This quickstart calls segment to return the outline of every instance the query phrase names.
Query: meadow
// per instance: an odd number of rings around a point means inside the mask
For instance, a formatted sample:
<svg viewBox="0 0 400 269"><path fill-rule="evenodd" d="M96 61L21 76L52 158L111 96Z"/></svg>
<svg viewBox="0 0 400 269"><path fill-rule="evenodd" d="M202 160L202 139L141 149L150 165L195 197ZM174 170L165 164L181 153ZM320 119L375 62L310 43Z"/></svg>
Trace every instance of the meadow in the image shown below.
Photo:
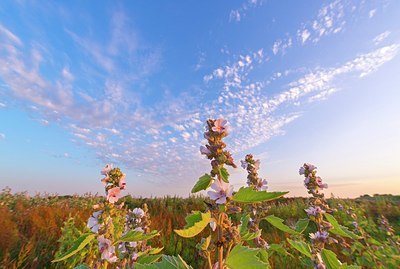
<svg viewBox="0 0 400 269"><path fill-rule="evenodd" d="M208 119L205 135L208 144L200 147L200 153L210 160L211 171L201 176L193 187L189 198L170 197L158 198L134 198L120 194L127 189L126 175L118 168L107 163L101 171L106 197L88 194L77 196L37 195L31 198L25 193L12 194L11 189L5 188L0 195L0 225L2 229L0 236L0 260L3 268L8 268L143 269L189 269L193 268L226 269L301 268L332 269L381 268L400 268L400 197L388 195L364 196L354 200L332 198L326 199L324 192L329 186L317 173L317 166L305 162L298 174L304 176L304 186L310 196L303 198L285 198L286 192L268 192L268 182L259 176L260 161L248 153L240 166L248 172L246 185L236 190L229 182L229 174L225 166L237 167L223 140L229 134L225 119ZM207 196L197 195L202 190L207 190Z"/></svg>
<svg viewBox="0 0 400 269"><path fill-rule="evenodd" d="M0 193L0 225L2 229L0 236L0 268L69 268L64 264L55 265L51 263L57 253L65 250L83 231L88 230L86 226L87 220L92 212L92 206L106 199L102 197L88 194L79 196L60 196L45 194L30 197L25 193L19 193L11 194L11 190L7 188ZM160 231L161 236L151 241L152 246L164 247L163 253L169 255L179 255L190 265L194 268L202 268L205 264L195 247L197 243L195 239L191 240L185 240L172 231L175 227L182 227L185 223L185 216L194 210L201 210L204 206L205 197L199 196L193 196L189 198L170 197L158 198L137 198L126 196L121 199L129 209L133 209L147 203L151 217L151 229ZM395 231L395 236L400 236L400 196L382 195L366 196L355 199L344 199L330 198L327 202L332 206L343 208L335 213L336 219L345 225L351 227L354 220L345 209L351 208L360 217L359 225L380 242L384 242L388 236L386 230L378 221L383 214ZM284 219L286 223L294 225L297 219L306 218L307 198L282 198L269 205L268 213ZM270 257L270 261L274 268L303 268L296 252L292 251L293 257L282 253ZM279 244L287 238L288 234L275 228L265 221L261 223L263 234L270 244ZM333 249L343 262L351 262L351 258L343 254L341 245L335 245ZM396 259L395 255L386 259ZM60 249L62 241L65 247ZM68 237L68 242L62 239Z"/></svg>

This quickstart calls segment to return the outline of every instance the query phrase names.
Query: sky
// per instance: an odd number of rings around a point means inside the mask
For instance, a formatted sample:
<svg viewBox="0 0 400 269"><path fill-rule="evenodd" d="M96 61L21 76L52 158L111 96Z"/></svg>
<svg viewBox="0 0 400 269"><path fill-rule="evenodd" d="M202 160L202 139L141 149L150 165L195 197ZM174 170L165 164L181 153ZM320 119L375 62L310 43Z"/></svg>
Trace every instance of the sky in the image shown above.
<svg viewBox="0 0 400 269"><path fill-rule="evenodd" d="M345 0L321 1L236 0L231 1L1 1L0 11L0 188L8 186L15 192L72 194L89 192L103 194L100 171L107 162L119 167L127 174L127 194L144 197L170 195L187 196L199 177L210 171L209 161L200 154L199 147L204 144L205 121L209 118L224 118L229 122L230 134L226 139L227 147L238 165L248 152L261 160L260 177L268 179L269 191L289 191L289 196L303 196L307 194L297 170L304 162L318 166L318 173L329 186L325 193L341 197L356 197L363 194L400 194L400 0L350 1ZM239 165L236 169L229 169L235 190L246 183L246 173Z"/></svg>

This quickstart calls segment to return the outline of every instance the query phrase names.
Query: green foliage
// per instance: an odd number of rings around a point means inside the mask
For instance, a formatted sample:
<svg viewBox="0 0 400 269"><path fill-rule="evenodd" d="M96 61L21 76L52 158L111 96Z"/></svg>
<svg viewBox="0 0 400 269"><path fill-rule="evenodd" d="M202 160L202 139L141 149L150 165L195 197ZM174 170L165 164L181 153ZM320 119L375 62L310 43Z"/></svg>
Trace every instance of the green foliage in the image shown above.
<svg viewBox="0 0 400 269"><path fill-rule="evenodd" d="M155 237L161 235L157 232L159 231L151 231L150 233L146 234L143 233L143 232L131 230L124 235L118 240L113 244L116 245L121 242L134 242L148 240Z"/></svg>
<svg viewBox="0 0 400 269"><path fill-rule="evenodd" d="M323 261L328 269L340 269L341 267L341 263L337 258L335 253L330 250L324 249L321 252L321 256Z"/></svg>
<svg viewBox="0 0 400 269"><path fill-rule="evenodd" d="M289 192L273 192L261 191L257 191L250 187L241 187L238 192L233 195L232 200L237 202L244 203L253 203L271 201L279 198L288 193Z"/></svg>
<svg viewBox="0 0 400 269"><path fill-rule="evenodd" d="M193 237L200 233L209 223L211 218L211 214L210 212L202 213L198 211L194 211L193 214L190 215L185 218L187 223L184 229L179 230L175 229L174 231L179 235L182 237L189 238Z"/></svg>
<svg viewBox="0 0 400 269"><path fill-rule="evenodd" d="M224 182L229 183L228 177L229 179L229 174L226 168L222 167L223 168L219 168L219 174L221 178Z"/></svg>
<svg viewBox="0 0 400 269"><path fill-rule="evenodd" d="M58 262L66 259L77 253L81 250L88 244L96 237L96 234L91 233L87 233L85 234L84 234L78 238L70 249L60 257L52 261L53 262Z"/></svg>
<svg viewBox="0 0 400 269"><path fill-rule="evenodd" d="M261 259L264 259L259 255L260 251L259 249L253 249L246 246L243 246L239 244L234 247L226 259L226 265L231 269L264 269L269 265Z"/></svg>
<svg viewBox="0 0 400 269"><path fill-rule="evenodd" d="M298 233L300 233L304 232L304 230L308 227L309 223L309 219L307 218L302 219L298 220L296 224L295 229Z"/></svg>
<svg viewBox="0 0 400 269"><path fill-rule="evenodd" d="M201 190L205 190L210 186L212 182L212 177L208 174L206 174L199 178L199 179L193 188L192 187L191 193L195 193L201 191Z"/></svg>
<svg viewBox="0 0 400 269"><path fill-rule="evenodd" d="M354 239L360 239L361 237L348 230L348 228L340 225L336 219L331 215L327 213L324 214L324 215L327 220L333 227L329 232L330 232L337 235Z"/></svg>
<svg viewBox="0 0 400 269"><path fill-rule="evenodd" d="M269 215L271 216L268 216L264 219L266 220L275 227L282 231L290 234L297 235L300 233L292 229L283 223L284 220L277 217L273 215Z"/></svg>
<svg viewBox="0 0 400 269"><path fill-rule="evenodd" d="M140 264L151 264L155 262L160 259L162 255L160 254L158 255L143 255L138 258L137 263Z"/></svg>
<svg viewBox="0 0 400 269"><path fill-rule="evenodd" d="M261 230L255 233L249 231L247 227L250 219L250 215L248 214L246 214L241 217L241 225L238 226L240 234L242 240L247 241L253 240L254 239L258 236L260 236L262 231Z"/></svg>
<svg viewBox="0 0 400 269"><path fill-rule="evenodd" d="M311 251L310 246L306 243L302 241L295 241L288 238L287 240L292 247L300 252L306 256L310 258L311 258Z"/></svg>
<svg viewBox="0 0 400 269"><path fill-rule="evenodd" d="M159 262L151 264L136 264L136 269L192 269L191 265L190 267L178 254L178 257L172 256L162 255L162 260Z"/></svg>

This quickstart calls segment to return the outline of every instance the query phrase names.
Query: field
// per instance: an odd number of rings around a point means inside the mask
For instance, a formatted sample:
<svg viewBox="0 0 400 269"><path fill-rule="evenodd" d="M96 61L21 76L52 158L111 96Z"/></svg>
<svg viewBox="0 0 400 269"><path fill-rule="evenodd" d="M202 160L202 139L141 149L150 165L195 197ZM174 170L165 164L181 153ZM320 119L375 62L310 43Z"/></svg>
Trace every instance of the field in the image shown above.
<svg viewBox="0 0 400 269"><path fill-rule="evenodd" d="M62 262L55 264L50 263L55 257L66 250L81 233L90 231L86 226L88 219L93 211L92 206L106 199L88 194L80 196L66 196L38 195L30 197L24 193L11 194L11 190L6 188L0 195L0 225L2 229L0 236L0 268L69 268L71 263ZM199 196L195 196L188 198L170 197L158 198L134 198L130 196L125 196L119 200L124 202L125 206L131 209L147 204L149 210L151 230L158 230L161 235L148 241L154 247L164 247L162 253L169 255L179 255L190 265L194 268L205 268L205 261L196 250L196 245L204 232L190 239L181 238L172 230L182 228L185 224L185 216L194 210L204 210L205 206L204 202L210 199ZM400 196L364 196L357 199L341 199L333 198L327 199L329 205L337 210L334 214L335 218L342 224L354 231L354 217L347 213L355 213L358 224L367 233L382 244L375 248L384 248L388 241L400 235ZM284 247L268 258L272 268L308 268L303 263L299 253L287 247L286 239L291 235L277 229L266 221L261 221L260 226L269 245L280 245ZM284 220L287 225L293 227L297 220L307 216L304 210L308 207L307 198L281 198L268 204L268 215L274 215ZM335 252L340 261L350 264L357 262L357 258L363 260L365 268L372 268L366 264L374 264L367 251L364 256L356 254L357 250L349 255L345 254L348 248L344 248L343 241L336 244L331 244L329 248ZM69 259L75 259L77 263L90 260L87 256L91 248L96 249L97 244L87 245L85 250ZM385 216L394 230L394 236L388 236L388 232L379 221L382 215ZM395 259L395 256L386 256L387 260ZM351 208L353 212L346 212ZM282 253L284 249L289 253Z"/></svg>

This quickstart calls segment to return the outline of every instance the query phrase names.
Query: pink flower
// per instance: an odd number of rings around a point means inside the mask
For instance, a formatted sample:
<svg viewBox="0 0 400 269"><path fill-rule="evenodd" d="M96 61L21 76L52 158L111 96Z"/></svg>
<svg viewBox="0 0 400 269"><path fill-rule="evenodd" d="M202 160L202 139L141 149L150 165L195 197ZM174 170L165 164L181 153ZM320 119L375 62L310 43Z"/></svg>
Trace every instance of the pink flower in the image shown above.
<svg viewBox="0 0 400 269"><path fill-rule="evenodd" d="M318 168L314 165L307 163L305 165L308 169L308 170L310 173L316 169Z"/></svg>
<svg viewBox="0 0 400 269"><path fill-rule="evenodd" d="M328 188L328 184L325 183L325 184L322 183L322 179L320 177L316 177L316 182L317 184L321 189Z"/></svg>
<svg viewBox="0 0 400 269"><path fill-rule="evenodd" d="M111 203L113 204L118 201L118 198L119 200L121 190L120 187L115 187L110 189L109 189L107 193L107 200Z"/></svg>
<svg viewBox="0 0 400 269"><path fill-rule="evenodd" d="M256 160L253 166L255 169L255 170L259 170L260 164L260 160Z"/></svg>
<svg viewBox="0 0 400 269"><path fill-rule="evenodd" d="M207 193L211 200L215 200L217 204L222 204L226 203L226 198L232 196L233 188L233 186L229 185L230 184L219 180L214 180L213 185L212 183L211 188L216 191L208 191Z"/></svg>
<svg viewBox="0 0 400 269"><path fill-rule="evenodd" d="M112 169L112 165L110 164L106 164L104 168L102 169L101 174L103 175L107 175Z"/></svg>
<svg viewBox="0 0 400 269"><path fill-rule="evenodd" d="M208 148L204 146L200 146L200 150L201 154L206 155L207 155L207 156L211 154L211 152Z"/></svg>
<svg viewBox="0 0 400 269"><path fill-rule="evenodd" d="M124 173L123 175L120 179L119 182L119 186L121 190L125 190L126 188L126 183L125 176L126 176Z"/></svg>
<svg viewBox="0 0 400 269"><path fill-rule="evenodd" d="M214 126L212 127L212 131L217 132L221 134L225 134L228 135L228 130L227 121L223 119L218 119L214 122Z"/></svg>
<svg viewBox="0 0 400 269"><path fill-rule="evenodd" d="M108 181L110 178L107 174L106 177L101 180L102 183L105 187L107 185Z"/></svg>
<svg viewBox="0 0 400 269"><path fill-rule="evenodd" d="M257 190L262 191L267 191L268 188L267 183L268 183L266 179L263 180L258 182L257 186Z"/></svg>
<svg viewBox="0 0 400 269"><path fill-rule="evenodd" d="M100 211L94 212L90 218L88 220L87 227L91 229L91 231L97 233L101 225L99 224L98 219L102 212L101 209Z"/></svg>
<svg viewBox="0 0 400 269"><path fill-rule="evenodd" d="M112 246L111 241L105 238L104 239L104 235L102 235L97 238L98 239L98 243L99 251L101 254L101 258L102 260L106 260L111 263L114 263L118 259L115 254L115 248L116 247Z"/></svg>
<svg viewBox="0 0 400 269"><path fill-rule="evenodd" d="M318 214L325 213L325 211L323 210L318 206L314 207L310 207L307 209L305 209L306 212L308 216L317 216Z"/></svg>

